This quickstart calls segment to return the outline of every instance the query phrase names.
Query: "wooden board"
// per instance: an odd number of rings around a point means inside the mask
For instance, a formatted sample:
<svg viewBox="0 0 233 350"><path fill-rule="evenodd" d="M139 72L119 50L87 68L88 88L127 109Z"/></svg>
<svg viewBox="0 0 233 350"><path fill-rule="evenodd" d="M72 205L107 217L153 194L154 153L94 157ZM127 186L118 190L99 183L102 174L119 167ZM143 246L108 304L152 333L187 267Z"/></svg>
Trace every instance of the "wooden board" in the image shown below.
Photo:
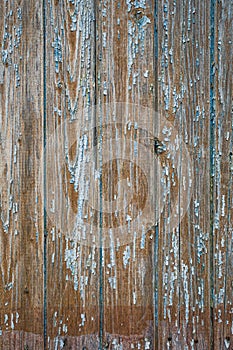
<svg viewBox="0 0 233 350"><path fill-rule="evenodd" d="M99 326L99 253L98 246L85 244L85 240L80 240L72 230L75 226L75 216L80 214L80 205L82 210L82 201L81 197L85 184L84 174L85 168L85 161L80 165L82 169L76 171L84 145L80 143L85 127L89 127L87 118L92 118L92 106L95 100L95 20L94 3L90 1L77 3L52 1L46 5L46 60L47 64L46 73L46 145L45 149L46 157L46 183L47 243L46 263L47 279L47 327L46 344L49 349L60 348L64 346L80 349L87 348L98 348Z"/></svg>
<svg viewBox="0 0 233 350"><path fill-rule="evenodd" d="M153 164L155 155L151 151L144 143L152 144L148 137L154 137L153 130L155 122L155 73L153 38L154 28L154 1L141 4L122 1L117 2L107 1L101 1L97 3L96 14L97 32L96 30L97 45L96 58L97 84L96 99L97 111L101 110L97 115L97 121L100 126L99 131L100 145L97 155L102 175L103 201L109 201L103 212L102 246L103 264L101 280L102 284L102 331L103 337L102 344L114 349L146 348L151 349L155 348L154 339L155 328L154 307L154 265L154 236L152 232L147 232L150 220L154 226L155 207L152 203L150 217L146 210L147 202L155 187ZM137 157L133 156L137 142ZM108 146L112 153L107 155Z"/></svg>
<svg viewBox="0 0 233 350"><path fill-rule="evenodd" d="M0 76L0 123L1 127L0 136L1 162L0 189L0 267L1 271L0 294L0 325L1 329L0 344L0 349L42 349L44 344L43 327L43 198L40 174L40 158L43 142L43 20L41 3L35 1L7 1L1 3L0 31L1 49Z"/></svg>
<svg viewBox="0 0 233 350"><path fill-rule="evenodd" d="M232 250L232 169L232 105L233 90L232 81L232 62L233 58L232 35L233 23L232 25L233 6L231 2L224 2L215 4L213 16L216 24L213 28L212 57L212 63L211 61L213 87L212 91L213 97L211 114L212 126L212 137L211 146L213 147L212 158L212 182L213 190L212 194L213 206L213 221L212 225L213 243L213 279L212 283L213 291L213 345L215 349L229 349L233 348L232 325L233 327L232 306L233 301L232 278L233 269Z"/></svg>
<svg viewBox="0 0 233 350"><path fill-rule="evenodd" d="M170 1L54 0L45 1L7 0L1 3L0 36L2 45L0 64L0 265L1 271L0 294L0 349L8 350L15 349L80 349L84 350L109 349L181 350L233 349L232 290L232 119L232 1Z"/></svg>
<svg viewBox="0 0 233 350"><path fill-rule="evenodd" d="M210 30L210 9L206 2L184 1L179 1L173 4L163 0L158 7L158 55L159 59L158 70L158 96L160 113L164 114L171 122L179 141L178 153L180 158L179 162L173 160L173 166L165 164L169 168L164 188L167 193L166 200L168 204L159 228L159 265L161 280L159 291L159 319L161 326L159 330L160 347L172 349L206 349L210 347L212 326L211 321L211 302L210 297L211 279L211 240L210 226L211 222L210 211L209 159L210 133L210 92L209 88L210 66L209 34ZM176 209L178 218L178 225L172 225L172 215ZM174 177L175 172L180 173L177 182ZM188 157L184 151L187 147Z"/></svg>

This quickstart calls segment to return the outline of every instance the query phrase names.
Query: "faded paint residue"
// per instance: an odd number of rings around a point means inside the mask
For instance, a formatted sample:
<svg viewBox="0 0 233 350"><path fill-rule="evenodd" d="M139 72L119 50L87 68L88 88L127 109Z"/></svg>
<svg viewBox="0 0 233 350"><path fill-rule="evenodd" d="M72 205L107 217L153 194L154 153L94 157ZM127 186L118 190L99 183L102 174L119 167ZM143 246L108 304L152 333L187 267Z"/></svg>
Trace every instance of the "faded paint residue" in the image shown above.
<svg viewBox="0 0 233 350"><path fill-rule="evenodd" d="M233 322L232 293L232 192L233 151L232 128L232 101L233 97L231 77L233 57L233 10L231 1L162 1L131 0L94 2L90 0L46 1L6 0L1 3L0 122L0 260L1 277L0 348L11 347L62 349L137 349L151 350L155 348L193 350L199 349L232 349ZM140 138L154 133L165 120L173 127L162 126L161 138L162 152L153 152L160 181L151 181L153 166L145 168L136 162L140 155ZM143 222L141 193L147 198L148 192L161 195L161 208L153 208L149 227ZM115 104L118 100L127 105L127 122L122 129L112 124L118 117ZM113 159L105 160L104 147L104 123L109 124L109 152ZM137 124L134 120L135 106L143 106L157 112L141 114ZM126 162L120 151L127 150L127 135L132 142L131 157ZM112 208L119 199L121 204L120 211ZM114 234L119 227L123 229L117 238ZM140 130L141 119L148 130ZM184 155L187 151L190 156L186 163ZM135 214L139 219L134 227ZM99 209L95 211L96 201Z"/></svg>

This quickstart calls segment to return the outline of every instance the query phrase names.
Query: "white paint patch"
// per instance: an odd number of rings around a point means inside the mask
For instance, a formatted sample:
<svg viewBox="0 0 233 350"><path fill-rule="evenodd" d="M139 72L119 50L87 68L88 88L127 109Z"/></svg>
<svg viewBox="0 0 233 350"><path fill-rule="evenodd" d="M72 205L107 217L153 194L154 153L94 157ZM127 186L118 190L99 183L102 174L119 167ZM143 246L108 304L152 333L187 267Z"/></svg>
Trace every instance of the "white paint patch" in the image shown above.
<svg viewBox="0 0 233 350"><path fill-rule="evenodd" d="M126 267L129 263L130 255L131 251L130 253L130 246L127 246L126 249L123 254L123 258L124 268L126 268Z"/></svg>
<svg viewBox="0 0 233 350"><path fill-rule="evenodd" d="M81 318L82 322L81 320L81 326L84 326L86 320L85 315L86 314L81 314Z"/></svg>
<svg viewBox="0 0 233 350"><path fill-rule="evenodd" d="M109 276L108 281L112 289L116 289L116 277L115 276L114 277L110 277Z"/></svg>
<svg viewBox="0 0 233 350"><path fill-rule="evenodd" d="M224 342L226 349L229 349L230 345L230 341L226 339L225 338Z"/></svg>
<svg viewBox="0 0 233 350"><path fill-rule="evenodd" d="M137 299L137 297L136 292L133 292L133 304L136 305Z"/></svg>
<svg viewBox="0 0 233 350"><path fill-rule="evenodd" d="M14 320L13 322L14 316L12 312L11 317L11 328L13 331L14 327Z"/></svg>
<svg viewBox="0 0 233 350"><path fill-rule="evenodd" d="M8 325L8 315L6 313L4 316L4 324Z"/></svg>
<svg viewBox="0 0 233 350"><path fill-rule="evenodd" d="M222 201L221 216L224 217L225 215L225 195L222 195Z"/></svg>

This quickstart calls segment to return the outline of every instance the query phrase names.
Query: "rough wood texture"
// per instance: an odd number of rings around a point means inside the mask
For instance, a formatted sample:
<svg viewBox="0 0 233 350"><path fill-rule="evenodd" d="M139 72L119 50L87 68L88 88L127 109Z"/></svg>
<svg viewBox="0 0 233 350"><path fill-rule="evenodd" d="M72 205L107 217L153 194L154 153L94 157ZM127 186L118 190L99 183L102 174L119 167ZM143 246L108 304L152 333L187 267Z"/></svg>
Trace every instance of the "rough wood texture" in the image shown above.
<svg viewBox="0 0 233 350"><path fill-rule="evenodd" d="M184 156L184 147L180 146L178 151L182 160L179 172L186 174L181 176L180 183L175 183L171 176L167 180L167 197L168 207L159 228L160 256L159 275L162 279L159 290L159 320L163 326L159 328L161 348L189 349L193 348L204 349L209 348L211 339L210 288L211 271L210 266L210 248L211 244L210 229L210 200L209 169L210 123L209 119L210 107L209 95L210 63L209 37L210 31L210 9L205 2L185 1L173 2L161 1L158 8L159 24L158 44L159 50L158 78L159 84L159 109L172 123L187 147L191 158L191 165L186 162ZM178 187L177 195L179 199L177 209L178 215L186 214L181 218L179 227L172 227L167 224L175 202L171 200L174 187ZM185 206L182 200L183 194L190 199L189 207ZM175 163L174 172L178 169ZM186 172L190 166L190 173Z"/></svg>
<svg viewBox="0 0 233 350"><path fill-rule="evenodd" d="M187 350L233 350L232 287L232 218L233 124L232 61L233 1L104 0L50 0L46 1L6 0L0 3L0 36L1 44L0 77L0 261L0 349L45 350L75 349L90 350L104 349Z"/></svg>
<svg viewBox="0 0 233 350"><path fill-rule="evenodd" d="M46 60L47 64L46 79L47 98L46 111L46 124L47 144L45 149L46 157L46 169L47 177L46 181L47 215L47 261L46 265L47 275L47 344L49 349L68 347L81 349L86 347L97 348L99 331L99 251L95 245L86 245L84 241L76 239L76 234L71 234L75 224L74 215L85 215L82 209L82 192L84 184L85 159L81 165L81 171L79 165L84 147L79 142L79 136L82 136L82 130L90 124L85 119L93 109L89 107L95 104L95 21L94 3L90 1L81 2L63 1L52 1L46 4Z"/></svg>
<svg viewBox="0 0 233 350"><path fill-rule="evenodd" d="M104 230L102 230L103 262L102 276L103 320L101 326L103 330L103 344L109 344L110 348L116 349L121 347L125 349L140 348L155 349L154 338L154 281L153 277L154 247L154 234L145 231L148 229L143 221L145 215L144 202L148 200L149 192L154 192L156 183L152 181L154 174L146 173L142 166L141 157L147 158L147 163L151 163L150 150L142 149L138 143L138 162L134 156L134 141L141 143L140 136L140 119L144 118L143 128L146 134L153 133L155 101L155 78L153 42L154 34L154 0L143 3L119 1L99 1L96 8L97 38L96 64L97 78L96 103L98 107L102 105L102 113L98 113L97 117L101 117L98 123L108 126L117 122L110 135L112 141L108 143L112 153L108 163L105 158L105 143L109 137L104 126L100 132L103 144L97 155L103 162L102 170L103 200L106 196L104 191L108 191L109 201L106 211L115 213L110 218L104 215L103 220ZM134 210L137 218L140 210L142 214L141 226L136 224L136 229L132 230L128 225L134 226L138 219L134 217ZM117 215L114 211L115 202L119 201L122 192L123 199L122 206L117 206ZM156 207L152 208L152 217L148 218L154 225L154 214ZM137 110L133 105L147 107L148 109ZM122 102L121 107L112 105L116 102ZM114 225L116 214L119 219L118 223ZM151 169L155 166L152 162Z"/></svg>
<svg viewBox="0 0 233 350"><path fill-rule="evenodd" d="M2 1L0 7L1 14L0 22L1 57L0 66L0 137L1 161L0 190L0 271L1 275L0 290L0 325L1 329L0 344L0 349L32 349L43 349L43 214L43 197L41 191L41 181L39 177L40 155L43 136L42 122L43 118L43 48L42 41L43 33L41 4L36 1Z"/></svg>
<svg viewBox="0 0 233 350"><path fill-rule="evenodd" d="M224 1L216 3L212 10L215 22L213 29L212 57L211 68L212 66L213 95L211 120L212 124L212 140L211 145L213 148L211 173L213 190L212 194L213 198L213 221L212 225L213 245L213 279L212 283L213 287L213 341L214 349L233 349L233 319L232 315L233 291L233 281L232 228L232 192L232 173L233 169L232 162L232 151L233 139L232 135L233 121L233 91L232 80L233 44L232 40L233 26L232 18L233 14L233 2Z"/></svg>

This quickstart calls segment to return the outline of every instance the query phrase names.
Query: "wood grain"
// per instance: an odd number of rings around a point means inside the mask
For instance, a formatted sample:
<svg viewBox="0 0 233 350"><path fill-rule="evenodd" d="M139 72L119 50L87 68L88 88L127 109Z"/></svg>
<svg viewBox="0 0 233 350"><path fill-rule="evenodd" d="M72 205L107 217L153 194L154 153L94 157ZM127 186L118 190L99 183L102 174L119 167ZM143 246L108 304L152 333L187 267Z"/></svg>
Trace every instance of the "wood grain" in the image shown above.
<svg viewBox="0 0 233 350"><path fill-rule="evenodd" d="M0 123L1 127L0 140L1 155L0 200L0 265L1 271L0 294L0 325L1 329L0 344L0 349L23 349L27 346L31 349L43 349L43 197L41 191L41 179L39 178L40 154L42 146L43 94L43 50L42 41L43 33L41 4L35 1L9 1L1 3L0 34L1 41L0 84Z"/></svg>
<svg viewBox="0 0 233 350"><path fill-rule="evenodd" d="M99 252L95 244L89 245L72 234L72 230L75 225L75 216L79 215L80 205L83 217L85 209L82 205L82 191L84 184L85 160L81 165L81 170L77 173L77 165L84 150L84 144L80 149L79 137L89 125L85 118L92 112L92 106L95 100L95 41L94 30L95 26L94 5L92 1L81 2L61 1L52 1L46 4L46 60L47 64L46 75L46 113L47 117L46 126L46 177L47 246L47 260L46 264L47 276L47 331L46 343L49 349L61 349L65 347L75 349L98 348L99 327Z"/></svg>
<svg viewBox="0 0 233 350"><path fill-rule="evenodd" d="M180 155L181 163L177 171L181 174L179 183L174 181L173 174L178 166L175 161L172 170L168 176L164 188L168 205L159 226L159 274L161 283L159 289L159 349L208 349L211 345L210 285L211 264L210 259L210 201L209 168L210 124L209 117L210 109L209 90L210 68L209 34L210 30L210 9L206 2L186 1L173 2L163 1L158 4L158 76L159 84L158 91L159 109L171 122L176 131L178 138L183 140L177 151ZM169 224L171 214L174 209L174 190L178 188L177 214L180 218L177 227ZM184 153L185 145L189 153L190 161L186 161ZM184 205L183 200L187 196L189 204Z"/></svg>
<svg viewBox="0 0 233 350"><path fill-rule="evenodd" d="M214 14L215 25L213 34L214 38L214 46L212 54L213 58L212 64L213 84L213 95L211 121L212 121L212 143L213 147L212 160L212 164L213 206L213 262L213 343L214 349L233 349L232 324L233 326L232 309L233 296L232 289L232 201L232 104L233 98L232 75L232 61L233 57L232 38L232 22L233 6L231 2L224 1L216 4Z"/></svg>
<svg viewBox="0 0 233 350"><path fill-rule="evenodd" d="M153 174L146 174L140 160L140 152L136 158L127 159L127 152L133 154L134 150L131 141L136 139L140 150L140 135L135 126L136 120L140 131L140 119L144 118L143 124L145 135L153 132L155 122L155 92L154 37L154 1L136 3L127 2L97 1L96 17L97 29L96 33L97 41L96 66L98 77L96 96L96 101L98 108L102 107L98 122L101 126L115 124L115 129L111 130L111 139L108 146L112 151L109 163L105 160L104 143L108 137L105 132L105 127L100 128L99 137L103 140L97 156L102 165L102 172L103 200L108 190L110 198L108 212L114 212L114 192L119 199L119 186L123 186L123 180L127 181L128 185L123 190L124 201L121 208L122 218L118 223L119 227L113 226L115 215L120 216L120 210L110 219L103 215L103 224L107 228L102 233L102 247L103 259L102 280L103 308L102 312L103 342L113 349L121 348L125 349L138 348L155 349L155 344L154 291L154 231L146 232L143 221L138 220L139 224L132 235L129 234L128 225L132 225L141 210L144 217L142 194L145 190L145 202L149 195L149 191L153 192L156 184L152 182ZM142 149L143 157L150 162L149 152ZM152 210L152 217L147 218L154 224L155 206ZM112 239L107 244L109 235ZM133 214L133 206L135 210L135 218ZM127 216L131 221L127 223Z"/></svg>
<svg viewBox="0 0 233 350"><path fill-rule="evenodd" d="M233 350L232 287L232 172L233 168L232 57L232 1L218 1L118 0L51 0L47 1L5 0L0 3L0 32L1 48L0 71L0 285L0 350L88 349L203 350Z"/></svg>

